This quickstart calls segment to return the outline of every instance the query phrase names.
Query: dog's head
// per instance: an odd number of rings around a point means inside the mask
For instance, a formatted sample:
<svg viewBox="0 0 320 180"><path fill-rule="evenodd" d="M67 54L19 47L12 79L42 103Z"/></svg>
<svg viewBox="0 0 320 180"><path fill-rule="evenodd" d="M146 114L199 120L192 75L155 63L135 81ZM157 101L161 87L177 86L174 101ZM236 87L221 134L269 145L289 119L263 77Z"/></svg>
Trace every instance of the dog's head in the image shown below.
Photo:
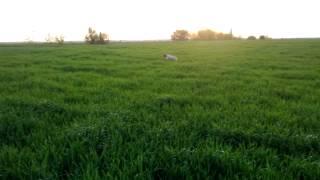
<svg viewBox="0 0 320 180"><path fill-rule="evenodd" d="M167 56L167 54L165 54L162 56L166 58Z"/></svg>

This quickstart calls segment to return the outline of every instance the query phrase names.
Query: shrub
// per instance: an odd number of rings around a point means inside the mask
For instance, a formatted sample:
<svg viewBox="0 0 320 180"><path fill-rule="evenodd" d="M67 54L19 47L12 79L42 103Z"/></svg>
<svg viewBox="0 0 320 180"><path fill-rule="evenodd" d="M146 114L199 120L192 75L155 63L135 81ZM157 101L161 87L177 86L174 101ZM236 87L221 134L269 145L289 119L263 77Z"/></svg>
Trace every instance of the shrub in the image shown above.
<svg viewBox="0 0 320 180"><path fill-rule="evenodd" d="M55 42L59 44L63 44L64 42L64 36L60 35L61 36L56 36L55 38Z"/></svg>
<svg viewBox="0 0 320 180"><path fill-rule="evenodd" d="M246 39L251 40L255 40L258 39L254 36L250 36Z"/></svg>
<svg viewBox="0 0 320 180"><path fill-rule="evenodd" d="M90 27L88 30L88 34L85 37L85 41L90 44L102 44L109 43L109 35L105 33L100 32L99 35L94 29Z"/></svg>
<svg viewBox="0 0 320 180"><path fill-rule="evenodd" d="M265 35L261 35L260 37L259 35L259 40L264 40L271 39L271 38Z"/></svg>
<svg viewBox="0 0 320 180"><path fill-rule="evenodd" d="M217 32L210 29L203 29L205 30L200 30L196 33L192 34L191 39L196 40L229 40L234 39L234 35L233 37L232 32L229 33Z"/></svg>
<svg viewBox="0 0 320 180"><path fill-rule="evenodd" d="M49 34L48 34L46 38L45 39L46 42L48 43L52 43L63 44L64 42L64 36L62 35L53 36Z"/></svg>
<svg viewBox="0 0 320 180"><path fill-rule="evenodd" d="M189 32L186 30L177 30L171 35L171 39L174 40L188 40L190 36Z"/></svg>

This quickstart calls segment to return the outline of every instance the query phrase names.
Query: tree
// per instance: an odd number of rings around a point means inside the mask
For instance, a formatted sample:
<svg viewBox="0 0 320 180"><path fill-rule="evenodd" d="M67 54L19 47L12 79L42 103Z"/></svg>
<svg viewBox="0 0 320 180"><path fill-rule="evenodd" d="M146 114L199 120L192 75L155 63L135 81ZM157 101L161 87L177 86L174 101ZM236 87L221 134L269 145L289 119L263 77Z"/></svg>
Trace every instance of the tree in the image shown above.
<svg viewBox="0 0 320 180"><path fill-rule="evenodd" d="M177 30L171 35L171 39L174 40L188 40L190 36L189 32L186 30Z"/></svg>
<svg viewBox="0 0 320 180"><path fill-rule="evenodd" d="M254 36L250 36L246 39L251 40L255 40L258 39Z"/></svg>
<svg viewBox="0 0 320 180"><path fill-rule="evenodd" d="M108 34L104 33L101 33L100 31L99 36L99 43L106 44L104 43L109 43L109 38Z"/></svg>
<svg viewBox="0 0 320 180"><path fill-rule="evenodd" d="M224 33L220 32L221 33L216 33L216 39L219 40L232 40L233 39L233 35L231 33L229 34Z"/></svg>
<svg viewBox="0 0 320 180"><path fill-rule="evenodd" d="M58 36L55 37L55 42L61 45L64 43L64 36L62 35Z"/></svg>
<svg viewBox="0 0 320 180"><path fill-rule="evenodd" d="M45 39L47 43L52 43L63 44L64 42L64 36L62 35L53 36L51 35L49 33Z"/></svg>
<svg viewBox="0 0 320 180"><path fill-rule="evenodd" d="M53 36L52 36L49 34L48 34L45 39L46 42L48 43L52 43L54 40Z"/></svg>
<svg viewBox="0 0 320 180"><path fill-rule="evenodd" d="M99 35L94 29L90 27L89 26L88 33L85 37L85 41L88 43L93 44L102 44L109 43L109 35L105 33L100 32Z"/></svg>
<svg viewBox="0 0 320 180"><path fill-rule="evenodd" d="M240 39L233 36L232 31L230 31L230 33L217 32L210 29L203 29L205 30L200 30L196 33L192 33L191 35L191 39L194 40L225 40Z"/></svg>
<svg viewBox="0 0 320 180"><path fill-rule="evenodd" d="M271 38L265 35L261 35L260 37L259 35L259 40L264 40L271 39Z"/></svg>
<svg viewBox="0 0 320 180"><path fill-rule="evenodd" d="M97 39L98 36L95 30L90 27L89 26L88 33L85 37L86 42L92 44L94 44Z"/></svg>
<svg viewBox="0 0 320 180"><path fill-rule="evenodd" d="M206 30L202 30L198 31L198 38L196 39L203 40L216 40L217 38L217 33L209 29L204 29Z"/></svg>
<svg viewBox="0 0 320 180"><path fill-rule="evenodd" d="M198 34L196 33L191 33L190 35L190 39L193 40L198 40Z"/></svg>

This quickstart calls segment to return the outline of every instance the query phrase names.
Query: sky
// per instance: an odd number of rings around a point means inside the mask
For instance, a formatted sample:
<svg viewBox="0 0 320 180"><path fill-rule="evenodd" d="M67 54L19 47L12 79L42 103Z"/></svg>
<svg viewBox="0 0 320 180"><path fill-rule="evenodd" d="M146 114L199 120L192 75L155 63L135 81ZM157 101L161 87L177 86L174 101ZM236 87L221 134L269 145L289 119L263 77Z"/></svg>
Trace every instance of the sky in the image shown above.
<svg viewBox="0 0 320 180"><path fill-rule="evenodd" d="M320 0L0 0L0 42L8 42L32 40L35 41L44 41L48 34L55 35L64 35L66 41L72 41L83 40L89 26L99 31L105 32L110 35L111 40L160 40L169 39L172 32L178 29L186 29L192 32L202 29L208 28L223 32L229 32L232 27L233 35L244 37L251 35L267 35L274 38L289 38L320 37L320 25L319 21L320 15Z"/></svg>

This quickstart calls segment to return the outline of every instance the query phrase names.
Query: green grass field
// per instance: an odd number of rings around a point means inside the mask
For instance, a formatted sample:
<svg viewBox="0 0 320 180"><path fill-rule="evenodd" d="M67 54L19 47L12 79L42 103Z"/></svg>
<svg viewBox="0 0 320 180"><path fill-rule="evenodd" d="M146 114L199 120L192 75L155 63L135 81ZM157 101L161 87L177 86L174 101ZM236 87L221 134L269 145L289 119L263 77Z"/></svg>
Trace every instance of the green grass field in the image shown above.
<svg viewBox="0 0 320 180"><path fill-rule="evenodd" d="M0 45L0 179L206 179L316 179L320 177L320 40L271 40L267 41L168 42L128 43L112 43L108 45L67 45L59 46L39 44L33 45ZM163 61L163 53L170 53L178 56L178 62Z"/></svg>

